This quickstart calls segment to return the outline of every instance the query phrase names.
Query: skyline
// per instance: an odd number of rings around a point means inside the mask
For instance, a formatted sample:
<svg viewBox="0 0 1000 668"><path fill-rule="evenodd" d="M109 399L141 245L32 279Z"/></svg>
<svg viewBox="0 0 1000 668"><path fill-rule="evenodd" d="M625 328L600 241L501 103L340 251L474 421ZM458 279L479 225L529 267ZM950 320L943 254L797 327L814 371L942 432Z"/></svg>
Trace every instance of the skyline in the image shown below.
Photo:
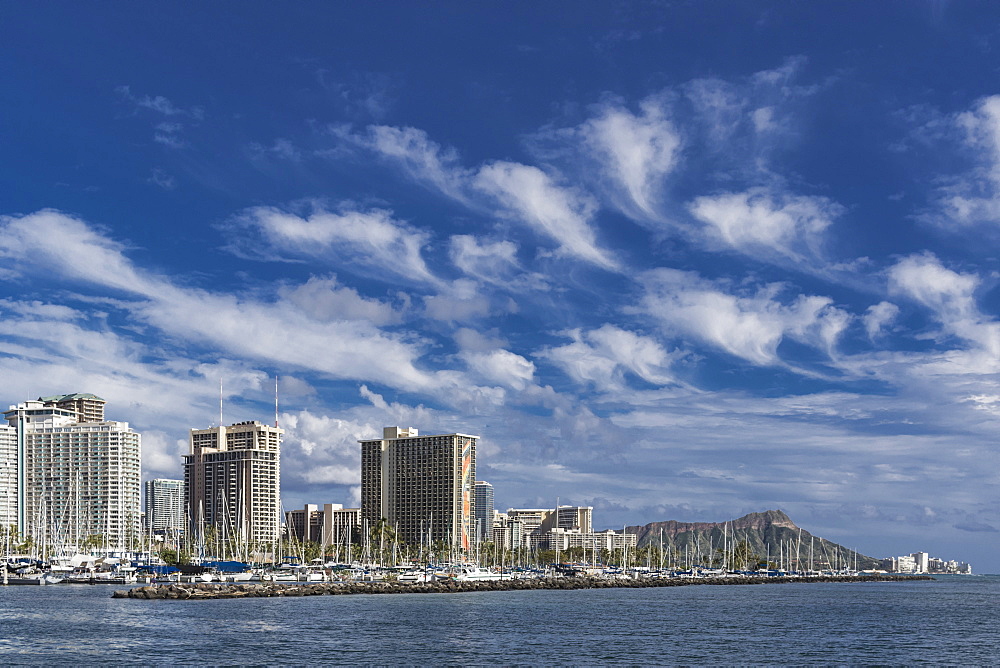
<svg viewBox="0 0 1000 668"><path fill-rule="evenodd" d="M426 7L390 2L373 7L328 5L86 8L67 3L7 4L0 173L0 356L8 404L61 392L91 392L108 400L108 419L127 421L143 435L143 479L178 477L190 430L217 423L219 380L223 381L226 422L273 420L273 378L280 375L283 506L360 502L360 439L376 438L386 426L478 434L477 476L494 484L497 507L593 506L598 528L662 521L721 521L778 508L810 532L874 557L926 551L975 564L977 572L1000 572L997 539L1000 336L997 247L1000 212L1000 87L992 80L1000 11L986 3L887 3L871 7L829 3L580 3L572 14L556 3Z"/></svg>

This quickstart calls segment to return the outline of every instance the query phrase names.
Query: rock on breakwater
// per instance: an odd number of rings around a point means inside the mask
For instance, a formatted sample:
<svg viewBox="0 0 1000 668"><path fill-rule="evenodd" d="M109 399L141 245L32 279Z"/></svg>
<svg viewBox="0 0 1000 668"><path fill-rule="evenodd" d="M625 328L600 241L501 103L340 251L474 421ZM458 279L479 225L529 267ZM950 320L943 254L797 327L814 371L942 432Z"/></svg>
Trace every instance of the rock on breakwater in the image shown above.
<svg viewBox="0 0 1000 668"><path fill-rule="evenodd" d="M111 598L125 598L145 600L200 600L213 599L371 594L419 594L535 590L566 590L608 588L642 588L699 585L735 585L835 582L864 582L934 580L928 576L874 575L866 576L753 577L612 579L579 577L471 582L448 581L408 584L378 582L290 584L277 583L229 584L200 583L151 585L115 591Z"/></svg>

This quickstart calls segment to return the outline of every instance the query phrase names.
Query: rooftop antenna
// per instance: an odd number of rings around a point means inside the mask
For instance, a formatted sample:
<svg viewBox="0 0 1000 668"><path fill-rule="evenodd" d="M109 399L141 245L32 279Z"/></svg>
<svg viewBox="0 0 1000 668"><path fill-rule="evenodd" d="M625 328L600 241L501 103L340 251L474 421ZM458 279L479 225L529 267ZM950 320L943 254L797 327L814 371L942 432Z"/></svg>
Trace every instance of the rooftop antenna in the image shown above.
<svg viewBox="0 0 1000 668"><path fill-rule="evenodd" d="M276 373L275 380L275 420L274 424L275 428L278 428L278 411L279 413L278 406L278 376Z"/></svg>
<svg viewBox="0 0 1000 668"><path fill-rule="evenodd" d="M223 381L220 376L219 389L219 427L223 427Z"/></svg>

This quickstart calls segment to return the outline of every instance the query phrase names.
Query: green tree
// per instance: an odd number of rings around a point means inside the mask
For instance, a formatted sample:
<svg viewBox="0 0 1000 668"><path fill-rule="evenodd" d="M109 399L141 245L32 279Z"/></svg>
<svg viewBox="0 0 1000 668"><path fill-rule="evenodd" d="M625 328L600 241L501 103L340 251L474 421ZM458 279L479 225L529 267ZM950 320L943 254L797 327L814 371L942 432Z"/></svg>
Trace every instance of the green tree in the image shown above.
<svg viewBox="0 0 1000 668"><path fill-rule="evenodd" d="M761 559L753 550L748 540L742 540L733 547L730 558L731 567L738 570L745 570L760 563Z"/></svg>
<svg viewBox="0 0 1000 668"><path fill-rule="evenodd" d="M106 538L101 534L90 534L83 539L80 544L80 548L83 550L88 551L97 549L103 546Z"/></svg>
<svg viewBox="0 0 1000 668"><path fill-rule="evenodd" d="M164 548L158 552L158 556L167 564L173 566L181 565L190 563L190 554L186 552L169 548Z"/></svg>

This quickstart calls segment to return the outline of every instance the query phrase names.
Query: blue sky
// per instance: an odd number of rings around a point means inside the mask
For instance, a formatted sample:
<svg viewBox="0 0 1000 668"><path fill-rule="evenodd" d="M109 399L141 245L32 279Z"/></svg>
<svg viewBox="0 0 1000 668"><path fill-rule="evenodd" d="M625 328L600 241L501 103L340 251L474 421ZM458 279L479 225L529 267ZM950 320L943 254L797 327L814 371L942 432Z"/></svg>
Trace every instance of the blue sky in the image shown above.
<svg viewBox="0 0 1000 668"><path fill-rule="evenodd" d="M390 425L480 434L479 477L495 484L498 507L589 504L601 528L660 520L717 521L779 507L807 530L877 557L923 550L997 572L1000 331L997 252L1000 217L1000 10L987 3L400 3L188 4L6 3L0 60L0 364L7 403L59 392L94 392L109 400L109 417L129 421L144 434L143 476L178 477L188 429L217 422L219 378L226 394L225 420L273 419L273 376L280 375L284 505L359 501L359 439Z"/></svg>

